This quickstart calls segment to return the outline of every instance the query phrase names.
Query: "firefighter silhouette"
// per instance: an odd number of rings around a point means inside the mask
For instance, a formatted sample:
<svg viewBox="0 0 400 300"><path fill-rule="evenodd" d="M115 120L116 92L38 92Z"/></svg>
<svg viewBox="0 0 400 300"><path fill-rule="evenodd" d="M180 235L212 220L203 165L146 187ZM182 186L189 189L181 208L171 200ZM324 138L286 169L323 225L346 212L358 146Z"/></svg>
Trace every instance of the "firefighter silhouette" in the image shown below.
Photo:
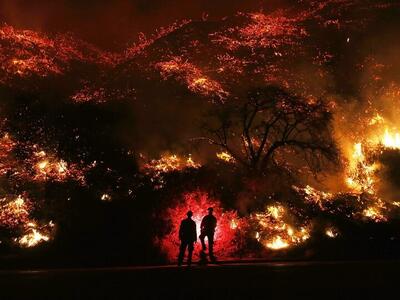
<svg viewBox="0 0 400 300"><path fill-rule="evenodd" d="M187 247L188 249L188 254L187 263L190 267L192 261L192 257L194 246L194 244L197 240L196 223L192 219L193 214L192 211L187 211L187 218L183 220L180 225L179 234L179 238L181 242L179 254L178 259L178 266L182 265L183 260Z"/></svg>
<svg viewBox="0 0 400 300"><path fill-rule="evenodd" d="M208 253L211 261L215 261L215 258L213 250L214 239L214 235L217 224L217 220L215 216L213 214L213 208L209 207L211 208L208 208L208 213L207 215L203 217L201 224L201 233L199 237L201 241L202 247L202 252L206 251L207 248L204 240L206 236L207 237L208 243Z"/></svg>

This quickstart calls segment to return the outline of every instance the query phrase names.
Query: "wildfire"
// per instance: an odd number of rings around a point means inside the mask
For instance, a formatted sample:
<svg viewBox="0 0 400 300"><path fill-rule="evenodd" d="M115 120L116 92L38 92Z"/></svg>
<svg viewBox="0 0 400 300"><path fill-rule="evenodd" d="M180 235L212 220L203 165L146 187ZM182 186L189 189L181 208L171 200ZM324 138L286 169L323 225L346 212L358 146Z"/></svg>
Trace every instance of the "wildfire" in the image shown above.
<svg viewBox="0 0 400 300"><path fill-rule="evenodd" d="M163 175L167 173L172 172L182 171L186 169L196 169L201 167L201 164L194 161L191 155L189 155L185 158L177 155L178 154L166 154L161 156L158 160L154 159L143 165L142 169L151 179L154 184L155 182L155 188L158 189L163 187L165 182Z"/></svg>
<svg viewBox="0 0 400 300"><path fill-rule="evenodd" d="M276 250L287 248L289 247L289 243L281 238L280 236L275 236L277 237L272 238L272 240L267 242L266 245L266 247L271 249Z"/></svg>
<svg viewBox="0 0 400 300"><path fill-rule="evenodd" d="M237 229L238 228L238 224L237 221L238 220L232 219L230 223L230 228L233 229Z"/></svg>
<svg viewBox="0 0 400 300"><path fill-rule="evenodd" d="M32 145L23 143L13 140L7 132L0 140L0 174L9 176L9 178L21 179L40 182L49 181L54 181L61 182L70 179L85 184L85 172L91 167L82 167L72 163L67 163L65 160L58 158L54 150L52 153L48 153L40 149L38 145ZM15 149L23 149L23 151L27 157L23 158L16 156L14 152Z"/></svg>
<svg viewBox="0 0 400 300"><path fill-rule="evenodd" d="M20 225L26 224L30 221L29 217L30 211L32 206L30 202L25 199L20 195L14 199L10 201L5 198L0 199L0 225L5 227L14 228Z"/></svg>
<svg viewBox="0 0 400 300"><path fill-rule="evenodd" d="M93 64L106 65L113 65L116 60L112 54L102 51L88 44L75 39L69 35L58 35L54 37L47 36L47 35L29 30L18 30L8 25L0 27L0 62L1 60L0 72L2 76L0 81L7 81L16 75L20 77L27 77L33 75L44 77L53 74L62 74L70 65L74 61L79 61Z"/></svg>
<svg viewBox="0 0 400 300"><path fill-rule="evenodd" d="M381 142L384 147L392 149L400 149L400 134L398 133L392 133L386 128L384 135L382 138Z"/></svg>
<svg viewBox="0 0 400 300"><path fill-rule="evenodd" d="M221 84L207 76L196 66L186 61L179 57L175 57L170 60L157 63L155 67L160 70L162 76L165 79L175 75L178 80L183 82L187 85L188 89L195 93L205 96L210 96L215 97L220 100L224 99L230 94L222 88Z"/></svg>
<svg viewBox="0 0 400 300"><path fill-rule="evenodd" d="M382 222L387 221L387 217L383 214L379 208L375 207L369 207L363 211L363 214L364 216L373 220L376 222Z"/></svg>
<svg viewBox="0 0 400 300"><path fill-rule="evenodd" d="M255 222L256 233L255 238L266 247L273 250L277 250L286 248L303 243L304 242L309 239L310 235L309 230L304 226L297 229L293 226L289 225L285 220L288 214L285 208L279 205L272 205L267 207L265 212L255 214L252 218Z"/></svg>
<svg viewBox="0 0 400 300"><path fill-rule="evenodd" d="M329 228L327 228L325 232L326 236L328 236L330 238L336 238L339 234L337 230L335 228L331 227Z"/></svg>
<svg viewBox="0 0 400 300"><path fill-rule="evenodd" d="M227 152L219 152L221 153L216 153L217 158L224 161L228 163L235 163L235 159Z"/></svg>
<svg viewBox="0 0 400 300"><path fill-rule="evenodd" d="M384 123L385 119L379 114L377 114L372 118L371 119L368 124L369 125L381 124Z"/></svg>
<svg viewBox="0 0 400 300"><path fill-rule="evenodd" d="M7 228L14 229L20 228L24 233L21 237L13 239L22 247L32 247L42 242L49 241L50 228L54 227L54 223L50 222L46 225L39 228L35 220L33 220L30 216L33 205L30 201L19 195L14 199L9 201L5 198L0 200L0 226Z"/></svg>
<svg viewBox="0 0 400 300"><path fill-rule="evenodd" d="M101 199L102 201L106 201L107 202L112 200L112 198L109 194L105 193L101 196L100 200Z"/></svg>
<svg viewBox="0 0 400 300"><path fill-rule="evenodd" d="M370 163L366 160L361 143L355 143L352 156L350 159L348 171L348 177L346 178L346 182L349 187L358 192L366 192L370 194L375 194L375 189L374 185L375 181L374 174L377 170L379 166L374 163Z"/></svg>
<svg viewBox="0 0 400 300"><path fill-rule="evenodd" d="M57 159L54 155L49 155L44 151L36 151L33 156L30 163L34 165L34 169L35 173L33 179L39 181L51 180L58 181L64 181L69 178L79 181L83 183L84 181L84 171L79 169L74 165L69 166L67 162L61 159Z"/></svg>
<svg viewBox="0 0 400 300"><path fill-rule="evenodd" d="M295 190L303 193L306 201L308 202L317 204L320 208L321 210L325 210L325 204L328 202L332 201L334 196L332 193L320 191L308 185L304 188L301 188L294 186L293 187Z"/></svg>
<svg viewBox="0 0 400 300"><path fill-rule="evenodd" d="M92 66L113 67L118 63L118 74L128 73L123 68L142 54L147 59L137 59L140 73L157 70L163 80L174 79L192 93L223 103L228 98L237 99L244 94L242 90L237 93L235 85L240 81L240 87L261 86L272 83L287 88L290 93L298 89L290 89L294 76L297 86L304 86L299 69L306 69L307 80L312 81L314 72L322 81L314 81L311 90L318 90L317 86L335 86L324 82L334 75L325 77L327 70L338 63L331 64L325 69L326 63L333 59L337 45L329 46L330 38L316 46L313 41L313 29L310 24L319 25L318 30L322 32L325 27L337 29L361 23L343 18L345 10L351 11L351 18L355 18L370 5L383 6L372 1L350 0L329 0L325 1L304 1L302 8L275 10L272 14L258 13L239 14L234 18L215 25L216 29L200 38L178 43L180 50L159 48L156 42L190 22L186 20L161 29L151 37L140 36L140 41L119 55L107 53L67 35L49 35L29 30L18 30L10 26L0 26L0 83L4 84L16 80L62 75L78 62ZM206 193L200 191L185 194L168 208L163 219L171 230L157 242L171 260L175 258L178 243L177 234L180 220L185 217L186 211L192 209L198 228L207 207L212 206L218 219L215 250L217 255L230 255L236 251L238 246L235 239L244 228L243 223L250 222L250 235L266 248L274 250L287 249L306 242L311 236L310 222L299 222L294 216L295 208L278 204L267 206L265 210L247 217L239 218L236 211L223 209L221 203ZM351 139L352 149L346 152L344 176L340 178L351 192L345 192L357 207L347 216L357 216L379 222L388 221L386 203L380 197L378 171L384 169L378 162L377 153L386 149L400 149L400 133L395 131L396 126L388 126L385 114L379 113L369 120L362 119L361 125L375 126L374 133L369 128L366 133ZM0 140L0 174L10 181L14 180L17 188L54 181L63 182L71 179L83 183L85 170L65 157L59 157L57 150L28 145L13 140L9 134L5 134ZM24 236L15 239L21 247L31 247L50 240L49 231L32 219L33 204L24 194L17 196L8 196L0 199L0 225L5 228L24 229ZM181 172L202 167L189 155L167 154L144 164L141 171L148 175L157 188L162 187L166 173ZM92 80L85 77L70 97L73 101L81 103L91 101L104 102L108 99L131 96L136 92L129 82L120 88L107 86L102 82L97 85ZM303 188L293 187L303 198L306 204L313 204L323 210L335 205L337 194L321 191L307 185ZM215 157L227 163L236 163L235 158L227 152L218 152ZM264 140L253 137L244 140L248 147L258 147ZM199 46L206 40L207 51L214 54L202 60L196 58L203 54ZM335 227L324 228L326 236L334 239L339 233ZM346 47L356 44L352 34L342 36ZM96 193L102 201L112 201L111 195L103 191ZM381 75L372 76L375 83L384 81ZM154 58L151 51L145 52L149 47L157 50ZM308 104L319 97L310 94ZM101 69L101 77L106 77L107 69ZM164 39L160 44L167 45L172 39ZM30 184L23 185L15 179L24 180ZM400 202L394 202L390 205L400 207ZM96 73L90 70L85 76ZM142 78L151 78L146 73ZM378 63L375 68L383 69ZM17 152L24 153L19 158Z"/></svg>
<svg viewBox="0 0 400 300"><path fill-rule="evenodd" d="M166 36L172 32L175 31L191 22L191 20L185 20L187 19L179 21L178 21L170 25L171 26L163 27L159 28L154 34L148 37L143 34L142 33L139 37L139 42L134 44L128 48L125 52L124 59L130 59L135 56L139 54L145 49L150 46L156 41Z"/></svg>
<svg viewBox="0 0 400 300"><path fill-rule="evenodd" d="M202 165L195 163L189 154L187 158L183 158L175 154L169 155L164 155L158 160L152 160L144 166L144 169L156 173L166 173L174 171L178 171L182 170L186 168L198 168Z"/></svg>
<svg viewBox="0 0 400 300"><path fill-rule="evenodd" d="M38 231L36 223L28 223L27 233L17 240L20 246L23 247L33 247L43 242L46 242L50 240L50 237L42 232Z"/></svg>

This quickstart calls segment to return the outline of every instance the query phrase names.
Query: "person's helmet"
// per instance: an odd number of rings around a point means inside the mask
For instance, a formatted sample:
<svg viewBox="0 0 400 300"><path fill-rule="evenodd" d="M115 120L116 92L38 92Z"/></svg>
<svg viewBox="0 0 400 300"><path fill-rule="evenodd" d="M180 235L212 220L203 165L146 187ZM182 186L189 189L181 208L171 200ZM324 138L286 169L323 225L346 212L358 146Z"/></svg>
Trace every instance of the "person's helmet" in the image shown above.
<svg viewBox="0 0 400 300"><path fill-rule="evenodd" d="M210 207L207 209L209 213L212 213L213 212L213 208L211 207Z"/></svg>
<svg viewBox="0 0 400 300"><path fill-rule="evenodd" d="M193 216L193 212L191 211L189 211L188 210L187 215L189 218Z"/></svg>

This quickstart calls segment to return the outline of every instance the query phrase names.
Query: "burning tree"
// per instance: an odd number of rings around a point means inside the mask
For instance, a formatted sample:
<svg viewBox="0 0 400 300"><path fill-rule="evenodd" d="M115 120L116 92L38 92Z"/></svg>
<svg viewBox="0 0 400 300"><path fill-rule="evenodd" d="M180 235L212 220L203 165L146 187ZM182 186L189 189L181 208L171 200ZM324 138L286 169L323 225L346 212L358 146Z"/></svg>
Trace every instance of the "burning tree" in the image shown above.
<svg viewBox="0 0 400 300"><path fill-rule="evenodd" d="M219 147L236 161L243 165L247 169L264 173L272 163L278 166L289 158L288 154L301 155L312 171L320 171L323 161L337 159L337 150L330 131L331 114L327 105L321 100L312 98L306 99L289 93L278 87L269 86L264 88L253 89L248 93L248 97L218 106L212 113L212 121L205 126L208 141L212 144Z"/></svg>

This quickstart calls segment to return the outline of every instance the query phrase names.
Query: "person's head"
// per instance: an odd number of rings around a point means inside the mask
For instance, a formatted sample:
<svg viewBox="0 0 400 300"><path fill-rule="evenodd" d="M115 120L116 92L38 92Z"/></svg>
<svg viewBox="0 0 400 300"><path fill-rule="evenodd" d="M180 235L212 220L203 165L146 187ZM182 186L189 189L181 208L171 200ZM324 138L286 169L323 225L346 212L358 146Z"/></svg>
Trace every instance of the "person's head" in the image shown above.
<svg viewBox="0 0 400 300"><path fill-rule="evenodd" d="M213 209L214 208L210 207L206 210L208 210L208 214L211 215L213 214Z"/></svg>
<svg viewBox="0 0 400 300"><path fill-rule="evenodd" d="M191 218L193 216L193 212L192 211L188 211L187 214L186 214L188 218Z"/></svg>

